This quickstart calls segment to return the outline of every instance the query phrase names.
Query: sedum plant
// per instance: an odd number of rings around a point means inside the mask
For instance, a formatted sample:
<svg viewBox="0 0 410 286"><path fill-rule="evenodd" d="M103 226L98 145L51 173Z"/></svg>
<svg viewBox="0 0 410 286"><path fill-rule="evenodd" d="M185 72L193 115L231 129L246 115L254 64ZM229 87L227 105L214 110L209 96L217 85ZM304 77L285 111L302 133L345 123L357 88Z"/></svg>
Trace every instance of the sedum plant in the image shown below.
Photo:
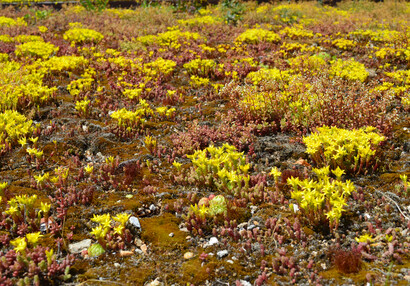
<svg viewBox="0 0 410 286"><path fill-rule="evenodd" d="M59 49L59 48L50 43L46 42L36 41L34 42L28 42L17 46L15 52L16 56L21 57L25 57L27 56L40 58L45 59L50 57L51 55L56 53Z"/></svg>
<svg viewBox="0 0 410 286"><path fill-rule="evenodd" d="M101 247L106 250L109 249L125 249L125 244L130 242L132 238L130 231L125 227L131 215L124 213L120 213L113 217L108 213L101 215L94 215L91 221L92 221L98 224L96 227L92 228L91 234L96 238L100 247L95 245L90 247L97 248ZM99 251L96 251L91 248L91 250L101 254Z"/></svg>
<svg viewBox="0 0 410 286"><path fill-rule="evenodd" d="M341 176L343 172L341 169L332 170L332 173L336 174L337 180L334 180L329 177L330 170L329 165L320 169L312 169L318 175L318 180L309 179L301 180L297 177L288 178L287 182L291 187L291 198L295 200L297 205L300 210L299 214L302 218L306 218L312 225L319 226L324 223L328 223L330 230L337 230L342 213L344 210L345 212L346 201L355 188L352 182L348 180L345 182L341 182ZM297 212L293 204L289 206L296 212Z"/></svg>
<svg viewBox="0 0 410 286"><path fill-rule="evenodd" d="M340 77L344 79L353 81L358 80L362 82L364 82L367 78L369 74L365 67L362 63L358 62L353 59L345 60L339 59L333 63L328 73L332 76L336 76Z"/></svg>
<svg viewBox="0 0 410 286"><path fill-rule="evenodd" d="M307 147L306 153L308 153L315 164L320 167L325 166L329 166L334 169L339 168L351 174L367 173L371 169L376 170L379 165L379 161L376 156L376 147L386 138L376 133L374 127L367 127L359 129L348 130L335 127L324 126L317 128L317 132L302 138Z"/></svg>
<svg viewBox="0 0 410 286"><path fill-rule="evenodd" d="M248 44L257 44L263 42L277 43L281 40L280 36L274 32L260 28L257 28L253 29L249 29L244 32L237 37L235 41Z"/></svg>
<svg viewBox="0 0 410 286"><path fill-rule="evenodd" d="M8 110L0 114L0 153L8 148L11 148L11 145L15 143L19 140L25 137L33 131L32 125L32 121L27 119L25 116L16 111Z"/></svg>
<svg viewBox="0 0 410 286"><path fill-rule="evenodd" d="M220 147L210 146L203 150L198 150L192 155L187 155L188 158L192 160L194 167L191 171L191 179L198 184L210 187L216 187L221 190L231 190L242 187L249 187L250 176L248 175L248 171L252 165L246 162L246 158L242 152L237 152L235 147L225 143Z"/></svg>
<svg viewBox="0 0 410 286"><path fill-rule="evenodd" d="M64 40L71 42L78 43L76 44L93 43L97 43L101 41L104 37L102 34L94 30L85 28L80 28L76 27L66 31L63 36Z"/></svg>

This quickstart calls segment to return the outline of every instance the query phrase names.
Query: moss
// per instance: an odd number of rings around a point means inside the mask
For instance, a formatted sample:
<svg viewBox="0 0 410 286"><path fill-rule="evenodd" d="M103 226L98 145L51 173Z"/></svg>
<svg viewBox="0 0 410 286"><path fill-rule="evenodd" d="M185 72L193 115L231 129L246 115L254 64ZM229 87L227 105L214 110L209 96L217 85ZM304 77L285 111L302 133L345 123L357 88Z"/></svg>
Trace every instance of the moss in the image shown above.
<svg viewBox="0 0 410 286"><path fill-rule="evenodd" d="M142 229L141 238L142 240L152 244L153 247L165 248L168 250L179 248L179 249L187 247L186 237L186 233L180 231L178 225L180 221L173 214L165 213L160 216L142 219L140 220ZM173 237L168 236L170 233L174 233Z"/></svg>

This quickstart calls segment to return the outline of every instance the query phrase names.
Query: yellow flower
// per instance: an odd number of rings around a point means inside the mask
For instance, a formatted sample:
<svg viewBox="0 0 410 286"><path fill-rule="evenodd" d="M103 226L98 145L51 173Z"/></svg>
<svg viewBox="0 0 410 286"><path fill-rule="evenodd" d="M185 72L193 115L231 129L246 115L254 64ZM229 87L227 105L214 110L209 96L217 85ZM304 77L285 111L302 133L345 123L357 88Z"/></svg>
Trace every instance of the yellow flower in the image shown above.
<svg viewBox="0 0 410 286"><path fill-rule="evenodd" d="M278 170L279 169L275 167L271 169L270 174L271 175L274 177L275 182L277 182L279 177L280 177L282 173Z"/></svg>
<svg viewBox="0 0 410 286"><path fill-rule="evenodd" d="M107 228L103 228L102 225L100 225L92 229L91 234L95 236L98 239L104 239L108 231L108 229Z"/></svg>
<svg viewBox="0 0 410 286"><path fill-rule="evenodd" d="M10 244L14 246L15 248L13 249L17 252L25 252L23 251L27 248L27 244L26 239L25 237L19 237L15 239L11 241L10 240Z"/></svg>
<svg viewBox="0 0 410 286"><path fill-rule="evenodd" d="M35 233L30 233L26 234L26 236L28 243L32 245L32 246L36 246L40 237L41 237L43 236L39 233L41 232L37 232Z"/></svg>
<svg viewBox="0 0 410 286"><path fill-rule="evenodd" d="M124 225L121 224L116 227L114 227L114 234L117 234L122 235L123 233L124 227L125 229Z"/></svg>
<svg viewBox="0 0 410 286"><path fill-rule="evenodd" d="M344 170L340 169L339 165L335 170L332 170L332 173L336 176L338 180L340 180L342 175L345 174Z"/></svg>
<svg viewBox="0 0 410 286"><path fill-rule="evenodd" d="M88 165L84 168L87 174L88 173L89 174L93 172L93 166L89 164L86 164Z"/></svg>
<svg viewBox="0 0 410 286"><path fill-rule="evenodd" d="M120 223L123 227L127 222L129 218L131 215L124 213L119 213L121 214L117 214L114 218L114 220L120 222Z"/></svg>
<svg viewBox="0 0 410 286"><path fill-rule="evenodd" d="M50 204L41 202L41 205L40 210L44 213L42 214L47 214L49 211L51 207L51 205Z"/></svg>
<svg viewBox="0 0 410 286"><path fill-rule="evenodd" d="M375 240L370 236L372 235L366 234L363 235L358 238L357 237L355 238L356 242L360 243L361 242L367 243L367 242L371 243Z"/></svg>
<svg viewBox="0 0 410 286"><path fill-rule="evenodd" d="M109 228L110 226L111 221L110 214L106 213L108 214L100 215L94 215L92 219L91 220L95 222L99 223L105 227L103 228Z"/></svg>

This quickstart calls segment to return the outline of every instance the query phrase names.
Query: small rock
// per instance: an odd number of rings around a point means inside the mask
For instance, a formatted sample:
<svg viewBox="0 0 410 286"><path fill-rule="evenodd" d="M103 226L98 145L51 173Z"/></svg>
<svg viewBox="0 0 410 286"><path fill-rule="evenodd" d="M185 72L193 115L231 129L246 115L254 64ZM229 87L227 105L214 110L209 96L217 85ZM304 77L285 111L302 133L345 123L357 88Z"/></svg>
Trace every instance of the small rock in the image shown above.
<svg viewBox="0 0 410 286"><path fill-rule="evenodd" d="M91 239L86 239L79 242L70 244L69 245L68 247L70 252L71 253L73 254L80 253L84 250L88 249L91 245L92 241Z"/></svg>
<svg viewBox="0 0 410 286"><path fill-rule="evenodd" d="M169 237L174 237L174 233L171 232L169 235Z"/></svg>
<svg viewBox="0 0 410 286"><path fill-rule="evenodd" d="M189 230L185 227L184 227L180 229L180 231L185 232L189 232Z"/></svg>
<svg viewBox="0 0 410 286"><path fill-rule="evenodd" d="M134 244L138 247L140 247L144 244L142 240L138 238L136 238L134 242Z"/></svg>
<svg viewBox="0 0 410 286"><path fill-rule="evenodd" d="M210 246L214 245L219 243L218 239L215 237L211 237L208 244Z"/></svg>
<svg viewBox="0 0 410 286"><path fill-rule="evenodd" d="M252 284L245 280L240 280L241 285L244 286L252 286Z"/></svg>
<svg viewBox="0 0 410 286"><path fill-rule="evenodd" d="M240 230L243 229L247 228L247 224L249 223L245 222L244 222L240 224L239 223L238 227Z"/></svg>
<svg viewBox="0 0 410 286"><path fill-rule="evenodd" d="M136 248L135 251L135 253L140 255L144 254L142 250L138 248Z"/></svg>
<svg viewBox="0 0 410 286"><path fill-rule="evenodd" d="M122 257L127 257L133 255L133 251L130 251L120 250L119 255Z"/></svg>
<svg viewBox="0 0 410 286"><path fill-rule="evenodd" d="M128 221L132 226L136 228L141 229L141 225L138 218L134 216L131 216Z"/></svg>
<svg viewBox="0 0 410 286"><path fill-rule="evenodd" d="M120 264L116 262L115 264L114 262L114 266L118 268L118 267L122 266Z"/></svg>
<svg viewBox="0 0 410 286"><path fill-rule="evenodd" d="M152 203L149 207L149 211L150 210L153 212L158 208L153 204Z"/></svg>
<svg viewBox="0 0 410 286"><path fill-rule="evenodd" d="M227 263L234 264L234 261L230 260L227 260Z"/></svg>
<svg viewBox="0 0 410 286"><path fill-rule="evenodd" d="M220 250L222 251L218 251L217 254L218 258L220 258L220 259L227 256L228 254L228 250Z"/></svg>
<svg viewBox="0 0 410 286"><path fill-rule="evenodd" d="M140 250L141 248L141 250L144 254L148 254L147 253L148 248L147 248L146 244L142 244L144 245L141 245Z"/></svg>
<svg viewBox="0 0 410 286"><path fill-rule="evenodd" d="M165 285L157 279L160 279L158 278L154 279L156 280L149 282L151 283L146 284L146 286L160 286Z"/></svg>
<svg viewBox="0 0 410 286"><path fill-rule="evenodd" d="M184 259L189 260L187 259L191 259L194 255L194 253L190 252L186 252L184 255Z"/></svg>

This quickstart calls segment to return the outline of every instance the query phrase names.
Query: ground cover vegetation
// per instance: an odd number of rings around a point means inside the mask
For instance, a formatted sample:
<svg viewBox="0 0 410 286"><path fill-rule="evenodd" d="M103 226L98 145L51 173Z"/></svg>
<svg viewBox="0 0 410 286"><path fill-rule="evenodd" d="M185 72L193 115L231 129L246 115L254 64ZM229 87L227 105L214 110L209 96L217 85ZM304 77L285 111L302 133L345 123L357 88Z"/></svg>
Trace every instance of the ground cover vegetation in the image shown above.
<svg viewBox="0 0 410 286"><path fill-rule="evenodd" d="M410 164L410 3L397 1L373 2L342 2L336 7L322 6L315 2L263 4L225 0L216 5L195 1L170 5L145 2L133 9L113 9L104 1L86 1L60 9L19 6L0 8L0 285L108 285L342 285L407 285L410 280Z"/></svg>

